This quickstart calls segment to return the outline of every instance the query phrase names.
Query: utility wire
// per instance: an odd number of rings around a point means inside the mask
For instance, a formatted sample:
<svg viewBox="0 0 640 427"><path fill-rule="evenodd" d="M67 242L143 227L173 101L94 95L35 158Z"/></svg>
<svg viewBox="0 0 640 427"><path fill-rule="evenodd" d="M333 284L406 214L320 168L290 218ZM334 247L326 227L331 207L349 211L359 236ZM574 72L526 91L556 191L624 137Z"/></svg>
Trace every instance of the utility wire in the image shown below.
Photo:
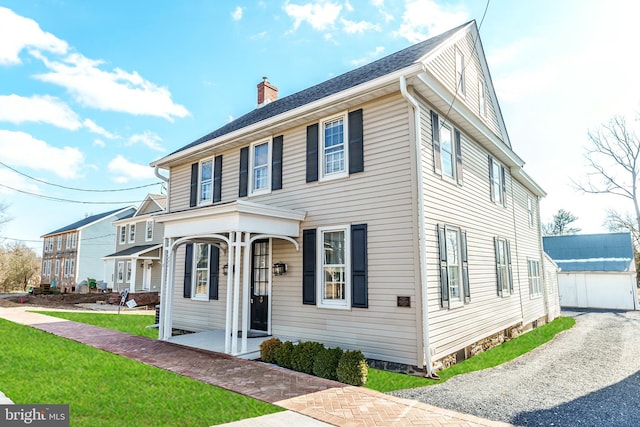
<svg viewBox="0 0 640 427"><path fill-rule="evenodd" d="M130 203L134 204L141 203L143 200L123 201L87 201L75 200L60 198L33 193L22 190L17 189L0 183L0 187L6 188L20 193L47 200L62 202L82 204L125 204Z"/></svg>
<svg viewBox="0 0 640 427"><path fill-rule="evenodd" d="M52 186L70 190L88 192L118 192L134 190L153 186L163 184L159 182L139 186L120 189L87 189L65 186L48 182L31 176L16 169L0 161L0 165L5 167L20 175L30 179L37 182Z"/></svg>

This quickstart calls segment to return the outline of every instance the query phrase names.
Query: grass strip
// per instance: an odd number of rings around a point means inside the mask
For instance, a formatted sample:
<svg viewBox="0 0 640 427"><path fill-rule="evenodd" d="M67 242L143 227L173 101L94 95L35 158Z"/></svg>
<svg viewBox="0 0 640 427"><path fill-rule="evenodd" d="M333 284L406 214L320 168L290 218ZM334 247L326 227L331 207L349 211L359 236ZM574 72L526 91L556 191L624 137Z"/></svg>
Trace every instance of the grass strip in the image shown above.
<svg viewBox="0 0 640 427"><path fill-rule="evenodd" d="M17 404L70 404L70 426L112 427L117 426L208 426L281 411L278 407L154 367L25 326L0 319L0 335L2 339L2 349L0 353L0 382L3 392Z"/></svg>
<svg viewBox="0 0 640 427"><path fill-rule="evenodd" d="M158 329L154 328L148 328L146 327L155 324L155 314L148 315L128 314L102 313L69 312L47 311L33 311L33 312L95 326L141 336L158 339Z"/></svg>
<svg viewBox="0 0 640 427"><path fill-rule="evenodd" d="M396 373L370 368L366 387L377 391L384 392L427 386L444 382L454 376L497 366L514 359L551 340L559 333L572 327L575 323L575 319L568 317L560 317L549 323L530 331L489 350L474 356L439 372L440 381L403 374Z"/></svg>

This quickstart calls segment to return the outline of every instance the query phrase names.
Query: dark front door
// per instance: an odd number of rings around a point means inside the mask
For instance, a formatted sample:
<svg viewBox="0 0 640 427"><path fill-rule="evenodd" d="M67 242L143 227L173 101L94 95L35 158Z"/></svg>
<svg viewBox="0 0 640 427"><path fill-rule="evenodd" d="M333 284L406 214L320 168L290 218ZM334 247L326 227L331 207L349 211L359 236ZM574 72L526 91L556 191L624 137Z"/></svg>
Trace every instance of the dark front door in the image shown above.
<svg viewBox="0 0 640 427"><path fill-rule="evenodd" d="M260 240L253 243L252 250L251 302L251 329L255 330L264 331L268 330L269 287L270 268L269 257L269 240Z"/></svg>

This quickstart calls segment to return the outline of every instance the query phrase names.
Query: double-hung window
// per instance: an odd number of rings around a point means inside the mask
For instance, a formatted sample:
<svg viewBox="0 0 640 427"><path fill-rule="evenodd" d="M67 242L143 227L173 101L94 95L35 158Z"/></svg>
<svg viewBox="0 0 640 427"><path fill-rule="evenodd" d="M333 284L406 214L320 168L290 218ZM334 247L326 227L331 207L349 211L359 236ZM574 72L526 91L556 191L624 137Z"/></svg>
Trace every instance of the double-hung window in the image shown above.
<svg viewBox="0 0 640 427"><path fill-rule="evenodd" d="M479 110L479 114L482 118L486 118L487 111L486 94L486 90L485 83L481 78L478 82L478 90Z"/></svg>
<svg viewBox="0 0 640 427"><path fill-rule="evenodd" d="M210 159L200 162L199 168L200 167L199 179L200 177L199 188L199 199L200 203L211 202L213 194L213 161Z"/></svg>
<svg viewBox="0 0 640 427"><path fill-rule="evenodd" d="M535 223L535 209L533 199L529 196L527 200L529 227L533 228Z"/></svg>
<svg viewBox="0 0 640 427"><path fill-rule="evenodd" d="M124 281L124 261L118 261L117 266L117 282L119 283L123 283Z"/></svg>
<svg viewBox="0 0 640 427"><path fill-rule="evenodd" d="M441 306L445 308L449 308L461 305L470 302L466 233L458 228L446 225L442 226L438 225L438 238L440 261Z"/></svg>
<svg viewBox="0 0 640 427"><path fill-rule="evenodd" d="M506 172L505 167L490 156L489 157L489 174L490 196L491 201L501 205L506 206Z"/></svg>
<svg viewBox="0 0 640 427"><path fill-rule="evenodd" d="M496 237L494 239L496 262L496 269L498 292L499 296L506 296L511 294L513 290L510 243L508 240Z"/></svg>
<svg viewBox="0 0 640 427"><path fill-rule="evenodd" d="M462 136L458 129L453 128L451 124L441 119L438 114L432 110L431 113L432 137L432 142L434 166L434 171L437 175L449 178L455 180L459 185L463 185L463 167L462 144Z"/></svg>
<svg viewBox="0 0 640 427"><path fill-rule="evenodd" d="M200 243L193 245L195 246L194 267L194 272L192 298L197 299L202 299L209 300L209 264L210 256L209 254L210 248L209 244Z"/></svg>
<svg viewBox="0 0 640 427"><path fill-rule="evenodd" d="M346 308L350 306L350 296L349 287L350 268L348 260L350 259L349 228L346 225L341 227L321 228L319 230L318 248L319 262L320 267L318 280L319 286L319 296L320 306L335 307L342 307Z"/></svg>
<svg viewBox="0 0 640 427"><path fill-rule="evenodd" d="M450 126L444 122L440 122L440 136L441 158L441 163L442 173L454 179L454 148L452 139L452 131Z"/></svg>
<svg viewBox="0 0 640 427"><path fill-rule="evenodd" d="M71 234L67 234L66 237L65 249L70 249L71 247Z"/></svg>
<svg viewBox="0 0 640 427"><path fill-rule="evenodd" d="M60 273L60 261L58 258L55 263L55 277L59 277Z"/></svg>
<svg viewBox="0 0 640 427"><path fill-rule="evenodd" d="M77 246L78 233L77 235L77 233L73 233L71 236L72 243L72 247L74 250Z"/></svg>
<svg viewBox="0 0 640 427"><path fill-rule="evenodd" d="M126 282L129 283L131 282L132 270L132 266L131 261L127 261L126 264Z"/></svg>
<svg viewBox="0 0 640 427"><path fill-rule="evenodd" d="M346 136L348 131L347 120L347 114L326 119L321 122L321 142L320 146L321 152L321 179L328 179L342 177L347 175L348 144L346 142Z"/></svg>
<svg viewBox="0 0 640 427"><path fill-rule="evenodd" d="M59 235L57 238L57 250L61 250L62 248L62 235Z"/></svg>
<svg viewBox="0 0 640 427"><path fill-rule="evenodd" d="M135 224L130 224L129 227L129 243L134 243L135 241L135 228L136 228Z"/></svg>
<svg viewBox="0 0 640 427"><path fill-rule="evenodd" d="M126 243L126 233L127 235L126 229L127 229L126 225L122 225L121 227L120 225L119 238L119 243L122 244Z"/></svg>
<svg viewBox="0 0 640 427"><path fill-rule="evenodd" d="M540 267L540 263L538 260L528 259L528 277L530 293L531 297L540 296L542 293L541 278Z"/></svg>
<svg viewBox="0 0 640 427"><path fill-rule="evenodd" d="M154 220L150 219L146 221L145 237L145 241L151 241L153 240L153 236Z"/></svg>
<svg viewBox="0 0 640 427"><path fill-rule="evenodd" d="M251 158L250 162L251 166L251 182L250 184L251 194L256 194L268 192L271 190L271 172L270 168L271 162L271 140L267 141L262 141L251 146Z"/></svg>

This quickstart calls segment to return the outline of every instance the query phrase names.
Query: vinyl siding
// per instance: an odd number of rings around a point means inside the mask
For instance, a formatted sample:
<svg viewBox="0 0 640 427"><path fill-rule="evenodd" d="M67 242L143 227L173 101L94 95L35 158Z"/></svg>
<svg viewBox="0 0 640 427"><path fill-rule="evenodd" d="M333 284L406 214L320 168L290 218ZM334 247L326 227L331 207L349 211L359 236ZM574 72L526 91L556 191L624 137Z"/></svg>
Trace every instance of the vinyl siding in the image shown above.
<svg viewBox="0 0 640 427"><path fill-rule="evenodd" d="M366 223L368 227L368 308L343 310L322 308L302 304L302 252L296 252L294 246L287 242L274 240L272 260L287 262L289 269L285 275L272 278L272 333L277 336L320 341L328 345L363 350L367 357L421 366L418 319L420 307L415 284L419 282L419 269L415 253L417 246L417 217L415 179L410 141L409 110L406 102L398 93L354 108L363 108L364 122L364 172L352 174L344 179L306 183L306 127L314 122L306 123L283 132L283 189L267 194L242 198L253 202L306 211L307 216L300 229ZM220 286L220 300L206 303L182 299L182 261L177 257L174 326L192 329L224 327L226 283ZM238 193L239 148L214 154L223 154L222 203L236 200ZM190 162L171 169L171 211L188 209L189 200ZM396 308L396 296L410 296L411 308Z"/></svg>

